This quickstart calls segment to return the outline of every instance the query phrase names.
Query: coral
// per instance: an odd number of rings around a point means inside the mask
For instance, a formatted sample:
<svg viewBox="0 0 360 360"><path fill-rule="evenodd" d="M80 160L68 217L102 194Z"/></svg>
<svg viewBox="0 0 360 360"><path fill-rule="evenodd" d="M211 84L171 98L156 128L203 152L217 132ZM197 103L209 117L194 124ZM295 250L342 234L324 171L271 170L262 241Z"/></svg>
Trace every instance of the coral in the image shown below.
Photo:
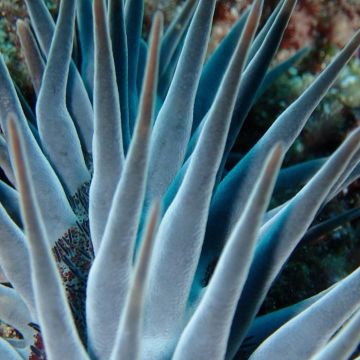
<svg viewBox="0 0 360 360"><path fill-rule="evenodd" d="M360 129L356 129L328 156L281 169L284 158L316 108L360 44L360 31L356 33L330 63L276 119L258 141L243 154L232 151L241 128L252 106L278 77L289 69L304 53L304 49L269 69L295 5L295 0L282 0L258 31L264 1L255 0L205 62L216 0L188 0L163 33L163 14L160 9L153 15L151 35L146 43L141 36L144 11L143 0L79 0L62 0L56 26L43 0L26 0L32 28L24 21L17 22L17 31L36 96L35 110L17 93L4 60L0 60L0 116L2 133L0 140L0 164L10 184L0 181L0 265L7 283L0 286L0 318L5 325L0 342L1 358L58 359L222 359L226 358L287 359L291 348L291 359L336 359L350 357L359 341L360 268L341 279L335 278L332 286L311 297L264 315L259 311L273 283L300 242L311 243L324 234L357 217L358 208L321 221L317 216L334 197L345 190L359 177ZM79 32L74 43L75 18Z"/></svg>

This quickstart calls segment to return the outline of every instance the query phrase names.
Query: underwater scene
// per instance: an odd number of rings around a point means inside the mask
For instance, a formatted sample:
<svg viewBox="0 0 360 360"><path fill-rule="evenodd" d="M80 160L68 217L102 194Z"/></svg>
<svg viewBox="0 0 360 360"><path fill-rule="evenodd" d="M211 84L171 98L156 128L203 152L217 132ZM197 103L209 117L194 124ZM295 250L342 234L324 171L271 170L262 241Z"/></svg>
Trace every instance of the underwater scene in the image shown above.
<svg viewBox="0 0 360 360"><path fill-rule="evenodd" d="M0 360L341 360L360 359L360 0L0 0Z"/></svg>

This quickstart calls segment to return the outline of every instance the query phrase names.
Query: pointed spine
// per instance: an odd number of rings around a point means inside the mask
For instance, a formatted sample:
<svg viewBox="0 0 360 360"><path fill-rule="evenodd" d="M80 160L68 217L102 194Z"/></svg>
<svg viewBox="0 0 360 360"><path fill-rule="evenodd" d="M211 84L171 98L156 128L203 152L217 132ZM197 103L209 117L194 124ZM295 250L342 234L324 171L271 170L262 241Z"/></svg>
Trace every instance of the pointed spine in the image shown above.
<svg viewBox="0 0 360 360"><path fill-rule="evenodd" d="M99 247L109 213L112 201L117 185L119 181L124 163L124 155L121 126L121 119L118 89L116 81L115 68L109 33L106 20L106 13L104 0L94 0L95 58L95 78L94 101L94 125L95 131L93 141L93 176L91 181L89 198L90 202L89 207L90 228L93 245L96 252Z"/></svg>
<svg viewBox="0 0 360 360"><path fill-rule="evenodd" d="M198 84L210 34L211 24L215 6L215 0L201 0L198 5L185 40L185 43L169 90L164 103L157 117L154 127L151 146L151 154L149 168L149 179L147 189L147 203L151 203L153 198L161 198L176 174L183 161L191 129L193 114L193 107Z"/></svg>
<svg viewBox="0 0 360 360"><path fill-rule="evenodd" d="M125 4L125 15L127 39L128 61L128 83L129 105L129 117L130 135L133 132L137 116L138 100L139 102L136 84L137 84L137 73L139 58L139 51L141 34L144 11L144 0L128 0Z"/></svg>
<svg viewBox="0 0 360 360"><path fill-rule="evenodd" d="M28 24L21 20L17 20L17 34L19 38L21 45L22 51L24 55L34 89L37 95L39 93L43 75L45 68L45 64L40 52L39 48Z"/></svg>
<svg viewBox="0 0 360 360"><path fill-rule="evenodd" d="M135 360L140 359L141 351L141 344L144 306L148 275L148 269L150 264L160 212L160 207L158 201L150 211L149 220L141 242L141 248L132 280L127 297L117 333L115 345L111 355L110 360L115 360L119 359L128 360Z"/></svg>
<svg viewBox="0 0 360 360"><path fill-rule="evenodd" d="M171 60L171 59L175 53L178 46L190 20L195 10L196 6L195 6L199 0L188 0L173 21L171 22L164 35L161 46L160 59L160 77L163 75Z"/></svg>
<svg viewBox="0 0 360 360"><path fill-rule="evenodd" d="M232 335L230 339L228 356L233 356L243 340L249 327L275 278L290 255L303 236L329 192L332 186L341 175L349 162L360 146L360 128L351 134L306 186L283 208L269 221L262 227L259 235L258 244L255 255L244 290L239 301L232 329Z"/></svg>
<svg viewBox="0 0 360 360"><path fill-rule="evenodd" d="M276 358L286 358L289 354L289 349L291 349L291 359L297 360L310 359L326 344L333 335L341 326L360 306L360 269L358 268L335 286L326 294L311 306L289 321L263 342L250 358L252 360L262 360ZM345 341L349 345L354 342L354 338L359 337L358 332L349 336ZM354 324L359 328L359 320ZM335 359L343 359L341 356Z"/></svg>
<svg viewBox="0 0 360 360"><path fill-rule="evenodd" d="M222 177L229 150L231 149L241 127L252 104L252 99L256 96L256 91L264 76L270 63L272 57L280 43L281 38L296 2L296 0L286 0L284 3L280 2L275 12L276 16L274 21L274 14L269 20L271 27L261 47L250 63L245 69L238 94L236 105L233 113L228 137L222 160L222 163L217 176L217 184ZM189 159L195 147L205 123L207 114L205 115L211 102L202 110L203 118L197 118L198 124L194 124L193 129L193 134L187 147L185 159ZM204 95L206 102L214 96L210 92L212 88L218 89L220 85L211 85L211 78L217 84L221 81L221 72L212 68L211 75L203 81ZM167 196L167 202L172 202L172 194L176 193L188 165L188 161L186 161L180 170L169 188ZM210 240L206 239L204 246L212 248L212 244L207 245L208 241L212 241L217 231L212 228L206 231L210 234ZM226 51L232 52L232 47L227 45L226 41L224 45ZM214 242L220 244L222 240L214 239ZM225 68L221 70L225 71L226 62L220 66ZM209 228L213 226L212 222L209 222ZM201 97L201 89L197 96ZM201 99L199 98L200 106L201 106ZM241 111L240 115L238 112L239 108ZM231 38L234 36L230 32ZM219 56L221 60L221 51ZM226 224L226 218L223 223Z"/></svg>
<svg viewBox="0 0 360 360"><path fill-rule="evenodd" d="M249 52L249 55L247 65L249 64L249 63L253 58L261 47L265 39L271 31L272 31L274 27L274 23L278 22L278 17L280 12L284 10L284 2L286 5L287 0L280 0L277 5L275 9L274 9L262 28L259 32L254 41Z"/></svg>
<svg viewBox="0 0 360 360"><path fill-rule="evenodd" d="M355 314L343 327L337 335L321 350L310 360L345 360L349 358L355 350L359 343L360 339L360 312L358 309Z"/></svg>
<svg viewBox="0 0 360 360"><path fill-rule="evenodd" d="M76 218L70 206L62 186L54 171L39 146L30 129L21 107L14 87L8 71L1 56L0 57L0 116L1 126L4 131L7 139L7 121L10 114L16 119L19 131L23 136L27 154L30 160L30 169L33 180L34 187L42 215L45 220L45 224L49 241L53 243L64 234L66 230L75 224Z"/></svg>
<svg viewBox="0 0 360 360"><path fill-rule="evenodd" d="M50 50L36 107L37 113L39 131L44 149L69 192L70 195L74 195L80 186L89 180L90 176L86 167L85 162L77 132L66 106L66 89L73 42L73 36L75 16L75 2L72 0L62 0L60 8L60 12L52 44Z"/></svg>
<svg viewBox="0 0 360 360"><path fill-rule="evenodd" d="M90 272L87 289L87 323L91 350L99 357L109 357L114 343L121 311L125 301L129 285L129 280L132 269L132 261L134 253L134 246L143 204L147 171L148 167L149 146L155 94L158 72L158 56L159 44L162 31L162 13L156 13L151 38L151 44L146 74L137 123L121 177L116 190L102 240ZM111 302L103 302L104 296L111 298ZM107 324L106 328L97 326L100 323ZM113 269L117 269L117 274L114 278Z"/></svg>
<svg viewBox="0 0 360 360"><path fill-rule="evenodd" d="M286 0L282 3L279 3L278 8L279 10L276 17L268 31L262 35L266 35L258 50L246 68L243 81L240 88L236 105L234 111L228 138L222 162L222 171L229 153L234 144L243 124L243 123L255 100L257 92L266 75L267 71L272 59L279 47L284 33L295 7L297 0Z"/></svg>
<svg viewBox="0 0 360 360"><path fill-rule="evenodd" d="M32 283L34 291L36 307L46 351L48 357L55 360L70 359L89 360L78 335L57 267L46 238L40 213L37 205L32 186L31 176L28 170L28 160L25 155L22 140L19 136L14 121L10 119L8 128L12 152L14 154L15 172L20 195L21 207L29 248L31 263Z"/></svg>
<svg viewBox="0 0 360 360"><path fill-rule="evenodd" d="M159 337L164 341L173 341L172 337L176 338L189 294L190 287L200 253L212 192L219 163L226 140L227 133L241 77L242 69L246 59L248 49L257 27L262 8L262 0L255 2L244 31L214 103L210 111L198 144L191 159L187 173L177 195L165 214L159 228L158 239L150 272L150 292L146 310L146 319L145 336L154 341L154 346L148 340L145 358L153 358L158 350L159 342L154 340Z"/></svg>
<svg viewBox="0 0 360 360"><path fill-rule="evenodd" d="M79 39L81 51L81 74L90 99L91 101L93 97L94 79L94 34L93 23L92 0L73 0L77 2L77 18L79 30Z"/></svg>
<svg viewBox="0 0 360 360"><path fill-rule="evenodd" d="M189 359L224 359L232 321L236 308L237 302L247 277L256 244L258 230L261 225L263 215L268 205L275 181L282 159L281 145L277 145L271 153L262 168L262 172L254 187L248 202L245 207L244 211L228 241L217 265L215 271L195 312L182 333L173 358L174 360Z"/></svg>
<svg viewBox="0 0 360 360"><path fill-rule="evenodd" d="M194 117L192 127L192 134L196 130L206 114L209 108L210 108L227 67L236 48L237 41L240 37L250 11L246 10L233 26L228 34L224 38L217 47L206 62L202 71L194 106Z"/></svg>
<svg viewBox="0 0 360 360"><path fill-rule="evenodd" d="M245 11L230 31L211 55L205 65L201 78L195 104L194 115L194 121L192 131L194 133L203 119L211 105L223 77L232 55L235 50L237 40L240 36L242 30L244 26L248 15L248 11ZM281 0L266 22L264 26L256 37L249 52L248 62L252 60L274 22L278 14L283 2Z"/></svg>
<svg viewBox="0 0 360 360"><path fill-rule="evenodd" d="M69 111L76 122L82 142L88 154L91 154L91 150L93 130L93 113L91 103L83 82L79 73L74 63L71 61L69 72L69 76L67 96L67 103L69 107ZM55 29L54 22L43 0L25 0L26 5L30 16L32 26L34 30L36 37L45 56L48 56L50 49Z"/></svg>
<svg viewBox="0 0 360 360"><path fill-rule="evenodd" d="M108 13L109 29L112 46L112 50L114 55L114 59L117 83L119 94L121 113L121 119L124 150L126 154L129 147L131 136L129 121L129 106L128 61L128 49L125 19L125 12L123 0L109 0L108 9Z"/></svg>
<svg viewBox="0 0 360 360"><path fill-rule="evenodd" d="M202 280L208 261L215 257L220 253L227 235L232 228L242 208L242 204L247 201L249 195L248 188L251 187L259 172L259 165L267 155L271 147L275 142L282 142L286 152L302 129L312 112L335 80L340 70L349 60L359 45L360 41L360 32L359 30L346 46L336 57L328 67L321 73L316 81L305 91L301 97L297 100L284 112L280 115L268 131L250 151L227 175L219 185L213 200L208 222L207 233L204 243L203 252L200 262L198 278ZM223 219L221 226L217 226L219 219Z"/></svg>

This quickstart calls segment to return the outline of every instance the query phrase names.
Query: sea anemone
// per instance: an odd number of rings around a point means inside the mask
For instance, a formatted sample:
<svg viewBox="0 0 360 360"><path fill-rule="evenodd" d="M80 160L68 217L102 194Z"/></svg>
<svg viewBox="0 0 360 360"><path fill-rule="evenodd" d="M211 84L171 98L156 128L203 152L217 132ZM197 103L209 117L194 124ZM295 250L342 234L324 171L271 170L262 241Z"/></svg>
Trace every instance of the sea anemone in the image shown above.
<svg viewBox="0 0 360 360"><path fill-rule="evenodd" d="M62 0L56 27L42 0L26 0L32 26L19 20L18 33L37 97L35 113L14 86L4 62L0 61L1 166L11 185L0 182L0 264L8 286L0 285L0 319L17 333L0 339L0 358L5 359L168 359L307 359L347 359L359 342L360 268L319 295L260 317L256 315L272 283L299 242L313 233L312 222L321 208L359 175L360 130L355 130L328 159L298 165L295 169L280 170L283 157L302 129L309 117L360 43L359 31L303 94L280 115L265 134L248 153L242 155L233 169L227 171L225 166L231 150L249 110L277 75L287 69L301 56L302 51L268 71L296 1L282 0L262 28L257 31L264 1L256 0L204 64L216 0L189 0L164 33L161 9L155 12L148 43L141 39L144 0L78 0ZM288 201L270 210L269 201L280 187L291 188L297 186L301 178L307 184ZM318 225L328 230L332 225L327 223ZM74 53L74 37L78 46ZM75 37L75 17L78 30Z"/></svg>

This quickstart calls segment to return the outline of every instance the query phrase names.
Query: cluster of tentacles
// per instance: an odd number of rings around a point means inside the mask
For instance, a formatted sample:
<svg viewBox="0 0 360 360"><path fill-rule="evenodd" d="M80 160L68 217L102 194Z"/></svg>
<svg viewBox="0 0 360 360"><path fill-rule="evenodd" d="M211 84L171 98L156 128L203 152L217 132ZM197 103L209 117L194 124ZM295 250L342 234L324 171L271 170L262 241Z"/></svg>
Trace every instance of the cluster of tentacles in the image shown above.
<svg viewBox="0 0 360 360"><path fill-rule="evenodd" d="M0 164L9 182L0 182L0 265L7 285L0 285L0 320L18 332L13 336L0 338L0 359L146 359L285 359L346 359L357 345L360 331L360 269L322 293L286 308L261 316L257 313L271 285L294 249L301 240L337 226L351 215L315 226L310 226L321 208L360 175L360 130L355 130L330 158L301 164L289 169L281 169L282 159L315 108L359 45L360 31L355 35L303 95L278 117L266 133L247 154L242 154L236 166L228 172L226 163L242 125L251 107L278 75L290 68L305 52L301 51L286 61L269 69L296 1L281 0L265 24L259 29L263 0L256 0L205 62L216 0L188 0L181 11L164 32L161 10L155 12L148 44L142 38L143 0L67 0L62 0L56 26L42 0L25 0L32 23L18 21L18 34L37 97L35 110L30 107L12 81L3 60L0 61ZM269 210L271 195L304 183L301 191L280 206ZM74 53L74 37L78 46Z"/></svg>

